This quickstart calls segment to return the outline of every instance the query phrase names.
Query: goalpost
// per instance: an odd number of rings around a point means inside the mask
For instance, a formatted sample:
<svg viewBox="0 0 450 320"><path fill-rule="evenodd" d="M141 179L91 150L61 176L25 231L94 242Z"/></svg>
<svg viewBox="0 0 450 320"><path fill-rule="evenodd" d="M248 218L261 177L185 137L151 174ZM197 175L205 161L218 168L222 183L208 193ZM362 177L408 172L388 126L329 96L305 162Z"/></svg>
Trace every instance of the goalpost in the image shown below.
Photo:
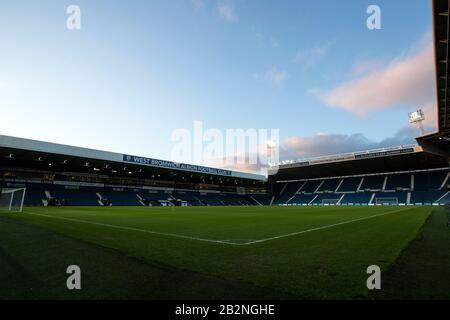
<svg viewBox="0 0 450 320"><path fill-rule="evenodd" d="M378 205L399 205L398 198L394 197L381 197L379 198L375 198L375 204Z"/></svg>
<svg viewBox="0 0 450 320"><path fill-rule="evenodd" d="M26 188L6 189L0 189L0 212L3 211L18 212L22 212L23 208L24 200L25 198Z"/></svg>

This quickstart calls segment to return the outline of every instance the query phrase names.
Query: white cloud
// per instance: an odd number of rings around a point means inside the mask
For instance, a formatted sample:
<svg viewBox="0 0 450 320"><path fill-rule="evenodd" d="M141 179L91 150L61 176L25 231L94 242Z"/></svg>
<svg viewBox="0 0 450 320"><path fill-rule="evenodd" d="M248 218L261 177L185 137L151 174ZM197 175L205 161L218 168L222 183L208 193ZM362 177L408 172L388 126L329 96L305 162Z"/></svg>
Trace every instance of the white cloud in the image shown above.
<svg viewBox="0 0 450 320"><path fill-rule="evenodd" d="M264 174L264 171L267 171L267 165L263 165L259 160L257 163L251 163L253 162L248 160L253 157L258 157L258 154L251 154L245 153L247 154L238 154L226 157L221 158L207 159L203 164L203 165L222 168L223 169L234 170L244 172L255 173L260 174Z"/></svg>
<svg viewBox="0 0 450 320"><path fill-rule="evenodd" d="M344 82L329 90L316 90L315 94L328 106L341 109L361 116L391 108L400 107L407 107L413 110L419 106L430 105L435 105L435 71L432 42L430 33L421 41L419 46L413 51L394 59L384 66L380 66L372 61L366 63L360 62L355 66L353 73L358 77Z"/></svg>
<svg viewBox="0 0 450 320"><path fill-rule="evenodd" d="M279 152L279 157L280 161L287 160L295 160L313 157L369 150L374 149L412 144L416 144L415 137L420 135L418 128L412 127L404 127L391 137L386 138L380 141L374 141L368 138L363 133L349 134L341 134L319 133L306 137L297 136L288 138L281 142ZM248 161L250 154L237 154L230 157L207 159L203 165L206 165L247 172L259 173L260 174L264 172L267 166L260 163L252 164ZM260 155L264 153L264 147L257 151ZM235 161L238 157L241 161Z"/></svg>
<svg viewBox="0 0 450 320"><path fill-rule="evenodd" d="M295 160L305 158L344 153L351 152L361 151L379 148L397 146L411 144L415 144L415 139L419 134L418 128L406 127L397 132L393 137L386 138L381 141L374 141L369 139L364 135L360 133L348 135L344 134L330 134L322 133L307 137L292 137L287 139L282 142L280 150L280 160Z"/></svg>
<svg viewBox="0 0 450 320"><path fill-rule="evenodd" d="M288 77L288 73L275 67L273 67L273 68L264 73L254 74L254 78L257 80L266 82L276 86L280 86L286 81Z"/></svg>
<svg viewBox="0 0 450 320"><path fill-rule="evenodd" d="M231 3L227 2L223 2L218 4L217 9L220 16L221 17L226 20L229 21L236 21L238 18L237 14L234 7Z"/></svg>
<svg viewBox="0 0 450 320"><path fill-rule="evenodd" d="M326 44L318 46L313 47L308 49L300 50L297 53L294 60L299 63L306 69L312 67L325 57L329 49L335 42L334 40Z"/></svg>
<svg viewBox="0 0 450 320"><path fill-rule="evenodd" d="M383 66L381 62L376 60L365 60L363 61L358 61L354 66L352 75L357 76L359 76L374 72L381 69Z"/></svg>

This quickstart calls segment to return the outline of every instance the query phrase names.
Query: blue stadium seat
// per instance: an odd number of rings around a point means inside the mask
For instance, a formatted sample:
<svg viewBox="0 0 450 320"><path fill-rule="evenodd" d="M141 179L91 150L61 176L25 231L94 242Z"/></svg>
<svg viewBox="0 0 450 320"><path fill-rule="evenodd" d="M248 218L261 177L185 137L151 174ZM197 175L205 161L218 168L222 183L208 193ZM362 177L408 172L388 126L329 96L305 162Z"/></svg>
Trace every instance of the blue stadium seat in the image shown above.
<svg viewBox="0 0 450 320"><path fill-rule="evenodd" d="M360 190L365 191L377 190L381 190L382 189L385 177L384 175L377 175L373 176L368 176L364 177L364 180L361 186Z"/></svg>
<svg viewBox="0 0 450 320"><path fill-rule="evenodd" d="M259 204L264 205L270 205L272 201L273 196L270 194L252 194L248 196L250 196L256 200Z"/></svg>
<svg viewBox="0 0 450 320"><path fill-rule="evenodd" d="M104 188L104 190L99 191L102 197L108 199L110 203L114 206L142 206L144 205L140 202L136 192L131 189L117 188L116 189Z"/></svg>
<svg viewBox="0 0 450 320"><path fill-rule="evenodd" d="M398 191L394 192L377 192L374 199L373 204L406 204L407 202L407 192L405 191Z"/></svg>
<svg viewBox="0 0 450 320"><path fill-rule="evenodd" d="M338 178L340 179L326 179L317 191L318 192L326 192L331 193L336 191L342 180L342 179Z"/></svg>
<svg viewBox="0 0 450 320"><path fill-rule="evenodd" d="M304 193L314 193L321 184L323 180L310 180L312 181L308 181L304 187L302 188L301 192Z"/></svg>
<svg viewBox="0 0 450 320"><path fill-rule="evenodd" d="M279 204L283 204L290 200L296 193L304 184L304 182L292 182L287 184L287 186L283 189L281 195L274 201Z"/></svg>
<svg viewBox="0 0 450 320"><path fill-rule="evenodd" d="M345 194L345 195L341 202L342 205L349 205L360 204L365 205L369 204L370 201L373 193L368 192L364 192L362 193L357 193Z"/></svg>
<svg viewBox="0 0 450 320"><path fill-rule="evenodd" d="M290 202L290 204L294 204L303 205L308 204L317 196L313 194L297 194Z"/></svg>
<svg viewBox="0 0 450 320"><path fill-rule="evenodd" d="M390 190L392 191L396 191L400 189L410 189L411 187L411 174L407 173L409 174L397 174L389 175L387 181L385 188L386 191Z"/></svg>
<svg viewBox="0 0 450 320"><path fill-rule="evenodd" d="M359 185L362 179L362 177L351 177L349 178L345 178L343 182L337 191L340 192L356 192Z"/></svg>
<svg viewBox="0 0 450 320"><path fill-rule="evenodd" d="M418 191L439 190L447 175L449 171L443 170L445 171L439 170L441 171L422 172L414 173L414 191Z"/></svg>

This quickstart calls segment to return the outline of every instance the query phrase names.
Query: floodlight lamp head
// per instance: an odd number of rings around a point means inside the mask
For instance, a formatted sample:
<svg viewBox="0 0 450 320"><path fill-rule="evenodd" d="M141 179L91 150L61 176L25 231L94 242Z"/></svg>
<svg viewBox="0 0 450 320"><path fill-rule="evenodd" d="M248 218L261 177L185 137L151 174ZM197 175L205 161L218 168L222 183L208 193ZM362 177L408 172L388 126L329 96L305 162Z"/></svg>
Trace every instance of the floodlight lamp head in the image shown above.
<svg viewBox="0 0 450 320"><path fill-rule="evenodd" d="M417 111L409 113L408 115L409 117L409 123L411 124L415 123L419 123L425 120L425 116L424 112L420 109L417 110Z"/></svg>

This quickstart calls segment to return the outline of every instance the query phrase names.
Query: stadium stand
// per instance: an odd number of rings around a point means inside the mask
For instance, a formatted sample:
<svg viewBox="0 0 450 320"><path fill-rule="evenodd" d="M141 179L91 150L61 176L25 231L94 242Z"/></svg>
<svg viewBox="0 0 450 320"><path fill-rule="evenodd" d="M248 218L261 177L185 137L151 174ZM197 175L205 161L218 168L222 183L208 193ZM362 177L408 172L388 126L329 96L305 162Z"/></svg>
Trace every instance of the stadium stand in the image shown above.
<svg viewBox="0 0 450 320"><path fill-rule="evenodd" d="M324 182L324 180L312 180L304 182L303 181L303 186L301 190L302 193L305 194L313 194L321 187Z"/></svg>
<svg viewBox="0 0 450 320"><path fill-rule="evenodd" d="M344 205L368 205L370 202L372 198L372 193L365 192L363 193L359 193L345 194L343 199L341 200L341 204Z"/></svg>
<svg viewBox="0 0 450 320"><path fill-rule="evenodd" d="M155 206L188 205L243 205L260 204L256 200L246 193L267 194L267 178L260 175L153 159L31 140L0 135L0 187L10 188L15 187L26 187L25 205L32 206L52 205L91 206ZM260 198L261 203L267 204L265 199Z"/></svg>
<svg viewBox="0 0 450 320"><path fill-rule="evenodd" d="M203 205L212 206L235 205L363 205L390 204L413 204L418 205L440 203L449 203L450 198L447 184L449 175L447 167L440 170L415 172L396 174L387 174L353 177L341 177L290 182L282 182L275 190L282 194L258 193L242 195L230 192L210 192L191 190L161 189L162 190L130 187L84 186L82 182L75 186L67 185L59 181L58 184L46 183L25 183L19 184L3 183L3 187L19 186L27 188L25 206L48 205L99 206L103 205L120 206L141 206L178 205L180 201L193 206ZM387 181L384 190L381 181Z"/></svg>
<svg viewBox="0 0 450 320"><path fill-rule="evenodd" d="M362 177L352 177L348 178L344 178L342 183L337 190L337 192L345 192L343 193L352 192L356 192L358 189L363 179Z"/></svg>
<svg viewBox="0 0 450 320"><path fill-rule="evenodd" d="M403 204L407 204L407 192L398 191L396 192L379 192L375 193L375 196L371 204L380 204L389 205L394 204L392 205Z"/></svg>
<svg viewBox="0 0 450 320"><path fill-rule="evenodd" d="M142 206L142 203L138 200L140 200L137 195L135 191L131 189L131 190L123 188L105 188L105 190L97 193L101 199L106 199L111 205L116 206Z"/></svg>
<svg viewBox="0 0 450 320"><path fill-rule="evenodd" d="M274 198L272 194L252 194L248 196L255 203L261 205L271 205L273 201Z"/></svg>
<svg viewBox="0 0 450 320"><path fill-rule="evenodd" d="M32 188L27 189L26 196L24 200L24 205L29 206L41 206L43 205L43 201L46 199L45 190L44 186L42 186L37 184ZM6 187L6 184L2 186Z"/></svg>
<svg viewBox="0 0 450 320"><path fill-rule="evenodd" d="M99 191L103 192L103 190L99 190L93 187L80 186L76 189L65 188L67 186L48 185L45 189L46 193L47 192L45 200L50 201L52 200L58 203L75 206L95 206L99 205L99 201L103 199L96 194L100 192ZM26 185L28 191L29 190L32 189L34 185Z"/></svg>
<svg viewBox="0 0 450 320"><path fill-rule="evenodd" d="M448 177L449 173L445 171L435 171L433 172L418 172L413 174L414 184L414 190L417 191L439 190L445 186L445 182L448 181Z"/></svg>
<svg viewBox="0 0 450 320"><path fill-rule="evenodd" d="M319 193L321 194L316 194L316 195L312 201L311 204L316 205L334 205L339 204L341 199L344 195L339 195L335 193Z"/></svg>
<svg viewBox="0 0 450 320"><path fill-rule="evenodd" d="M303 183L299 182L290 182L288 183L284 183L284 184L280 189L280 193L276 201L277 204L282 203L288 203L294 196L296 194L302 190L303 188Z"/></svg>
<svg viewBox="0 0 450 320"><path fill-rule="evenodd" d="M220 199L220 193L215 194L201 193L197 195L196 198L198 198L203 205L212 206L220 206L225 205L225 202Z"/></svg>
<svg viewBox="0 0 450 320"><path fill-rule="evenodd" d="M401 173L403 174L398 174L388 175L384 189L386 191L407 190L411 190L411 174Z"/></svg>
<svg viewBox="0 0 450 320"><path fill-rule="evenodd" d="M160 192L153 190L142 190L137 192L137 195L140 200L141 205L152 206L160 206L161 202L160 201L164 198L162 194Z"/></svg>
<svg viewBox="0 0 450 320"><path fill-rule="evenodd" d="M418 145L309 159L297 166L293 163L282 166L268 178L261 176L219 169L185 165L151 159L9 137L0 136L0 187L11 188L15 187L26 188L25 206L178 206L182 205L195 206L287 205L372 205L393 204L406 205L445 204L450 202L449 189L449 165L448 158L426 152Z"/></svg>
<svg viewBox="0 0 450 320"><path fill-rule="evenodd" d="M332 179L328 179L324 180L316 191L316 193L334 193L338 188L341 184L343 180L338 178L334 178Z"/></svg>
<svg viewBox="0 0 450 320"><path fill-rule="evenodd" d="M292 204L296 204L305 205L312 204L313 200L315 199L316 195L312 194L298 194L294 196L290 202ZM277 202L278 204L282 204L281 202Z"/></svg>
<svg viewBox="0 0 450 320"><path fill-rule="evenodd" d="M124 188L98 187L78 186L75 188L67 186L59 185L35 183L20 184L27 189L27 194L25 200L25 205L30 206L55 205L70 206L102 206L106 205L113 206L149 206L176 205L177 201L183 201L192 206L205 205L252 205L247 196L243 196L231 193L201 193L197 191L173 191L163 190L157 191L122 187ZM265 204L270 204L269 198L263 198L268 200L269 203L262 201ZM10 186L5 183L4 187Z"/></svg>
<svg viewBox="0 0 450 320"><path fill-rule="evenodd" d="M432 204L436 202L438 203L442 203L446 204L449 203L449 199L445 199L444 195L448 194L448 191L416 191L411 193L410 205L411 204L422 205L428 205Z"/></svg>
<svg viewBox="0 0 450 320"><path fill-rule="evenodd" d="M366 176L348 177L326 177L322 180L318 179L292 182L280 182L280 184L287 184L292 186L284 189L292 192L296 187L301 186L299 191L295 193L276 195L274 203L281 205L391 205L408 205L443 204L448 203L449 199L447 182L449 174L449 168L443 168L435 170L417 171L395 173L389 173L371 174ZM273 190L280 190L280 188L276 188Z"/></svg>
<svg viewBox="0 0 450 320"><path fill-rule="evenodd" d="M385 176L381 175L376 175L378 176L372 176L362 177L364 178L360 188L360 190L365 191L378 191L383 189L384 182L385 180Z"/></svg>
<svg viewBox="0 0 450 320"><path fill-rule="evenodd" d="M178 200L185 201L191 205L196 206L202 205L202 202L197 198L193 192L187 191L177 191L172 194L172 197Z"/></svg>

